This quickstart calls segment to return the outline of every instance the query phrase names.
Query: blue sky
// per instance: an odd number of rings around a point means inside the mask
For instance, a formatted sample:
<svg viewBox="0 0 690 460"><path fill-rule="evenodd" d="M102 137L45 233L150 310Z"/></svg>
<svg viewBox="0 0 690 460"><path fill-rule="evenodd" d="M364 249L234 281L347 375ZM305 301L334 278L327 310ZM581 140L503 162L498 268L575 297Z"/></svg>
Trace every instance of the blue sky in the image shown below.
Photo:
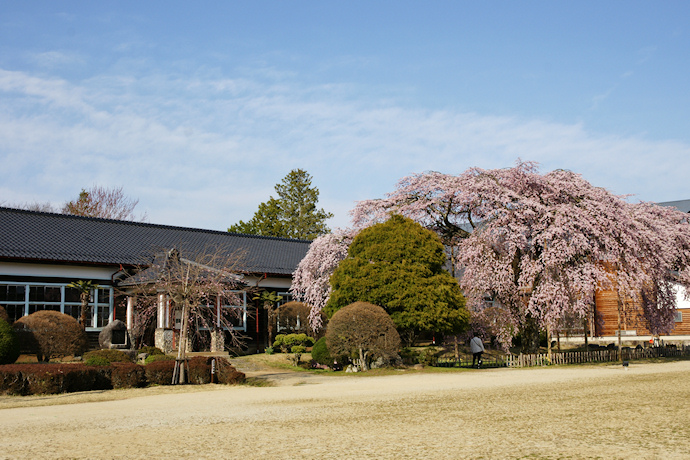
<svg viewBox="0 0 690 460"><path fill-rule="evenodd" d="M139 200L138 212L147 212L149 222L220 230L252 216L259 203L268 199L275 185L293 168L307 169L321 193L320 205L335 214L330 226L346 226L355 200L382 197L404 175L429 170L458 174L469 167L510 167L518 158L540 162L543 171L560 168L574 170L595 185L645 201L690 199L690 24L689 2L584 1L570 2L412 2L402 1L364 2L148 2L3 1L0 10L0 203L51 202L58 206L91 185L122 186L126 194Z"/></svg>

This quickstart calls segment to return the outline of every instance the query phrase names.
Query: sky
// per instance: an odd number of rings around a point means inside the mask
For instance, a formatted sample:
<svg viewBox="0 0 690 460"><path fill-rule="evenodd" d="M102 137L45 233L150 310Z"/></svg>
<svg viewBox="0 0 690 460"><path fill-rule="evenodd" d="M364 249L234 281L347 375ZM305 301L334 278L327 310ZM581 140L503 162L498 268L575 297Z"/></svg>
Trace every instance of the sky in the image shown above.
<svg viewBox="0 0 690 460"><path fill-rule="evenodd" d="M140 200L136 210L151 223L219 230L251 217L260 203L275 195L274 186L293 169L306 169L320 193L319 205L334 214L330 227L346 227L355 201L383 197L404 176L430 170L456 175L471 167L495 168L512 167L518 159L539 162L542 172L565 168L580 174L591 183L636 201L669 201L690 199L690 1L486 1L347 1L162 2L5 1L0 4L0 205L49 202L58 207L90 186L122 187L127 196Z"/></svg>

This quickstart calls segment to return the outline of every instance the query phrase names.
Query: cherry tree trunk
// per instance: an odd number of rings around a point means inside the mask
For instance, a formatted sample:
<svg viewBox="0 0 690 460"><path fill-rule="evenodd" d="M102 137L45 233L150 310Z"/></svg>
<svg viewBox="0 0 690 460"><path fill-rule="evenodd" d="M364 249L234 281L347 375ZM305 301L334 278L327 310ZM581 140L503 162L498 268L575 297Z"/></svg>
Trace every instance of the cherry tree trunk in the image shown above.
<svg viewBox="0 0 690 460"><path fill-rule="evenodd" d="M188 308L186 300L182 310L182 321L180 333L180 338L178 346L178 356L176 360L175 369L172 384L182 384L186 383L185 367L187 342L188 317Z"/></svg>
<svg viewBox="0 0 690 460"><path fill-rule="evenodd" d="M359 357L361 370L364 371L368 370L368 367L366 362L366 358L362 348L360 346L359 351Z"/></svg>
<svg viewBox="0 0 690 460"><path fill-rule="evenodd" d="M521 332L522 334L522 353L529 354L538 353L539 349L539 328L538 321L531 314L527 314L523 323Z"/></svg>

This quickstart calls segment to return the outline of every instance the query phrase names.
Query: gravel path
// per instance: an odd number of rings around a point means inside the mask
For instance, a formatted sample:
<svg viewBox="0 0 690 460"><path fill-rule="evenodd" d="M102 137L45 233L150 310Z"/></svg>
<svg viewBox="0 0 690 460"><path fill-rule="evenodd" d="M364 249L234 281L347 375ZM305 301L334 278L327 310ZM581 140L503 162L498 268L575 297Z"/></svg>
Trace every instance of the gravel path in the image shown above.
<svg viewBox="0 0 690 460"><path fill-rule="evenodd" d="M34 397L34 404L69 402L61 405L13 407L18 397L0 397L0 458L344 458L658 458L690 458L690 361L659 364L633 364L626 370L619 366L578 366L531 369L470 370L463 372L421 373L374 377L317 375L285 372L250 371L273 380L277 386L263 387L210 385L178 388L163 387L106 392L113 400L87 400L99 396L83 394Z"/></svg>

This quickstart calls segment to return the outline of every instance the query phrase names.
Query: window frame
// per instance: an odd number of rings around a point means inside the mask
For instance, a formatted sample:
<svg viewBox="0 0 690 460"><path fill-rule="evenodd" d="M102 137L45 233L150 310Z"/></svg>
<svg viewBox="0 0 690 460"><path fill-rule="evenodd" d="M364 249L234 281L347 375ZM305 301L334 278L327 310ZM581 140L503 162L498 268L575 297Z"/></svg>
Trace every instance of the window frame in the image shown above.
<svg viewBox="0 0 690 460"><path fill-rule="evenodd" d="M46 306L60 307L52 310L75 317L70 313L66 313L64 308L81 307L81 302L67 301L66 296L67 289L73 289L68 286L69 283L30 282L0 281L0 286L22 286L24 289L24 300L11 300L0 301L0 305L23 306L23 314L15 320L37 311L46 310ZM91 315L89 323L85 329L87 331L99 331L113 320L114 290L112 286L99 285L99 288L95 290L89 303ZM36 288L60 288L60 301L31 300L32 292L32 287L34 295L38 292ZM98 307L105 309L107 308L107 321L103 314L99 326ZM104 294L108 298L105 300L98 297ZM44 308L31 308L32 305L37 307L41 306Z"/></svg>

